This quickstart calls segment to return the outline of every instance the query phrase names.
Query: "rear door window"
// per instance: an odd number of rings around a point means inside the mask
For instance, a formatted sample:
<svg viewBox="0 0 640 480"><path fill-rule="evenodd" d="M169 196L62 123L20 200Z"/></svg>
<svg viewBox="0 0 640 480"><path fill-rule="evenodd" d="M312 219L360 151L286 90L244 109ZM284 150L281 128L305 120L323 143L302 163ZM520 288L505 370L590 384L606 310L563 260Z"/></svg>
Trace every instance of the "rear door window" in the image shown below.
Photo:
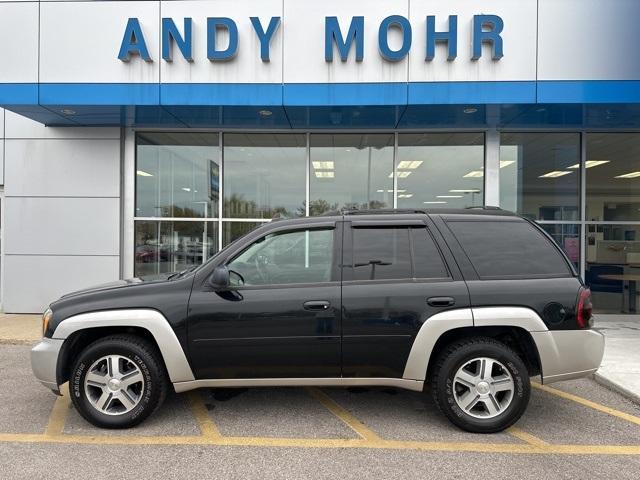
<svg viewBox="0 0 640 480"><path fill-rule="evenodd" d="M524 221L449 221L448 226L459 242L480 278L486 279L511 277L528 278L572 276L572 272L563 256L545 236L532 225Z"/></svg>
<svg viewBox="0 0 640 480"><path fill-rule="evenodd" d="M416 278L448 278L449 274L439 251L427 228L401 227L357 227L353 229L353 280L392 280Z"/></svg>

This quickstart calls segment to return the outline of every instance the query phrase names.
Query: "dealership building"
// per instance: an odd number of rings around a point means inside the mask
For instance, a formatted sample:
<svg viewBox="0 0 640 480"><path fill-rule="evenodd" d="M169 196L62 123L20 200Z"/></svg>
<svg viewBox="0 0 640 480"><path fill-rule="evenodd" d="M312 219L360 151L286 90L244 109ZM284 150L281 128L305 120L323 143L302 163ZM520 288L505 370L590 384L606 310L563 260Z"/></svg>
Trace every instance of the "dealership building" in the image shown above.
<svg viewBox="0 0 640 480"><path fill-rule="evenodd" d="M121 278L160 274L202 263L238 236L273 218L315 215L342 208L455 208L497 205L537 221L561 246L591 286L597 311L613 313L636 313L640 271L640 0L433 0L0 1L0 292L2 311L9 313L39 312L63 293Z"/></svg>

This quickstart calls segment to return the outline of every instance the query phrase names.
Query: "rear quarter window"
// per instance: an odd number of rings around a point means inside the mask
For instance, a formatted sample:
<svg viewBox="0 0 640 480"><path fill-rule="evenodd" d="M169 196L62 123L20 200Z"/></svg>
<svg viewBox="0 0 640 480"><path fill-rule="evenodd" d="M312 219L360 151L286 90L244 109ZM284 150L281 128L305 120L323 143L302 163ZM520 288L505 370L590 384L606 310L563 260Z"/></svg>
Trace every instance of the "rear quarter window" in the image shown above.
<svg viewBox="0 0 640 480"><path fill-rule="evenodd" d="M572 276L572 272L563 256L547 237L532 225L524 221L447 221L448 226L462 247L480 278L486 279L511 277L530 278Z"/></svg>

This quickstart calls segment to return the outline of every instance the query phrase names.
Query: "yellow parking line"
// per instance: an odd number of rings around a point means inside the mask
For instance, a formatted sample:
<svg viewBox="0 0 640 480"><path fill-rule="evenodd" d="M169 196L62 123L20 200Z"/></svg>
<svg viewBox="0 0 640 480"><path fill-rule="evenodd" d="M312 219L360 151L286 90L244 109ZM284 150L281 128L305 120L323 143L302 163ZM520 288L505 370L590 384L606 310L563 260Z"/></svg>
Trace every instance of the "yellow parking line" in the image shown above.
<svg viewBox="0 0 640 480"><path fill-rule="evenodd" d="M192 412L197 421L203 436L207 438L217 439L222 438L222 435L214 422L211 418L200 394L196 391L192 391L188 393L189 402Z"/></svg>
<svg viewBox="0 0 640 480"><path fill-rule="evenodd" d="M640 417L635 416L597 403L569 393L544 385L532 382L533 387L562 398L570 400L582 405L638 425L640 425Z"/></svg>
<svg viewBox="0 0 640 480"><path fill-rule="evenodd" d="M309 394L316 399L337 417L364 439L371 441L380 441L381 439L378 435L367 427L348 411L341 406L319 389L312 387L307 387L306 389Z"/></svg>
<svg viewBox="0 0 640 480"><path fill-rule="evenodd" d="M544 448L548 447L549 445L548 443L537 437L516 427L511 426L507 431L508 433L517 438L524 441L529 444L537 447Z"/></svg>
<svg viewBox="0 0 640 480"><path fill-rule="evenodd" d="M284 438L241 437L172 436L121 436L103 435L95 436L73 435L14 434L0 433L0 442L108 445L199 445L265 447L342 449L349 448L408 450L443 452L458 452L528 454L583 455L640 455L640 445L629 446L611 445L549 445L544 448L528 444L477 443L469 442L431 442L384 440L371 441L362 439L306 439Z"/></svg>
<svg viewBox="0 0 640 480"><path fill-rule="evenodd" d="M65 384L61 389L62 396L57 397L49 417L48 424L45 431L45 436L57 436L62 435L66 421L70 408L70 397L68 389L68 385Z"/></svg>

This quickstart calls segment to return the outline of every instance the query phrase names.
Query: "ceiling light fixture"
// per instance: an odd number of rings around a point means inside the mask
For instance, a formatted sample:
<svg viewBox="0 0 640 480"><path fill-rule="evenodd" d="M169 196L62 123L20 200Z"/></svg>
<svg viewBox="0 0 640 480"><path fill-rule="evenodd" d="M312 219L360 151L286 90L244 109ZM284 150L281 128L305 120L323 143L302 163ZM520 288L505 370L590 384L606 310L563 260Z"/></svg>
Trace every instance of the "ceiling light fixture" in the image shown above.
<svg viewBox="0 0 640 480"><path fill-rule="evenodd" d="M153 177L153 174L147 172L142 170L137 170L136 173L138 176L149 177Z"/></svg>
<svg viewBox="0 0 640 480"><path fill-rule="evenodd" d="M463 195L439 195L435 197L438 198L463 198Z"/></svg>
<svg viewBox="0 0 640 480"><path fill-rule="evenodd" d="M483 171L479 170L475 171L471 171L463 176L463 178L480 178L484 176L484 175Z"/></svg>
<svg viewBox="0 0 640 480"><path fill-rule="evenodd" d="M608 160L587 160L585 163L585 168L590 168L598 166L603 164L610 163L610 161ZM579 169L580 167L580 163L567 167L569 169Z"/></svg>
<svg viewBox="0 0 640 480"><path fill-rule="evenodd" d="M400 194L399 193L398 198L409 198L413 197L413 194Z"/></svg>
<svg viewBox="0 0 640 480"><path fill-rule="evenodd" d="M312 164L314 169L323 169L330 170L334 169L334 162L332 161L313 161Z"/></svg>
<svg viewBox="0 0 640 480"><path fill-rule="evenodd" d="M463 113L468 114L472 114L477 112L479 110L476 108L465 108L464 110L463 108Z"/></svg>
<svg viewBox="0 0 640 480"><path fill-rule="evenodd" d="M318 178L334 178L335 176L335 172L333 171L315 171L315 176Z"/></svg>
<svg viewBox="0 0 640 480"><path fill-rule="evenodd" d="M640 177L640 171L634 171L636 172L631 172L629 173L616 176L613 178L621 178L626 179Z"/></svg>
<svg viewBox="0 0 640 480"><path fill-rule="evenodd" d="M447 204L447 202L445 201L424 201L423 204Z"/></svg>
<svg viewBox="0 0 640 480"><path fill-rule="evenodd" d="M412 172L410 171L398 171L396 175L397 178L405 178L409 176ZM393 172L389 174L388 178L393 178Z"/></svg>
<svg viewBox="0 0 640 480"><path fill-rule="evenodd" d="M569 171L551 171L539 176L538 178L556 178L567 175L573 173Z"/></svg>
<svg viewBox="0 0 640 480"><path fill-rule="evenodd" d="M186 192L191 192L191 189L187 187L182 187L182 190Z"/></svg>
<svg viewBox="0 0 640 480"><path fill-rule="evenodd" d="M271 116L273 113L273 112L269 110L263 109L258 112L260 116L265 117Z"/></svg>
<svg viewBox="0 0 640 480"><path fill-rule="evenodd" d="M451 193L480 193L480 190L478 189L452 189L448 191Z"/></svg>
<svg viewBox="0 0 640 480"><path fill-rule="evenodd" d="M513 160L500 160L500 164L499 168L503 168L508 166L516 162Z"/></svg>
<svg viewBox="0 0 640 480"><path fill-rule="evenodd" d="M415 169L419 167L423 162L424 161L400 161L397 166L398 169Z"/></svg>

